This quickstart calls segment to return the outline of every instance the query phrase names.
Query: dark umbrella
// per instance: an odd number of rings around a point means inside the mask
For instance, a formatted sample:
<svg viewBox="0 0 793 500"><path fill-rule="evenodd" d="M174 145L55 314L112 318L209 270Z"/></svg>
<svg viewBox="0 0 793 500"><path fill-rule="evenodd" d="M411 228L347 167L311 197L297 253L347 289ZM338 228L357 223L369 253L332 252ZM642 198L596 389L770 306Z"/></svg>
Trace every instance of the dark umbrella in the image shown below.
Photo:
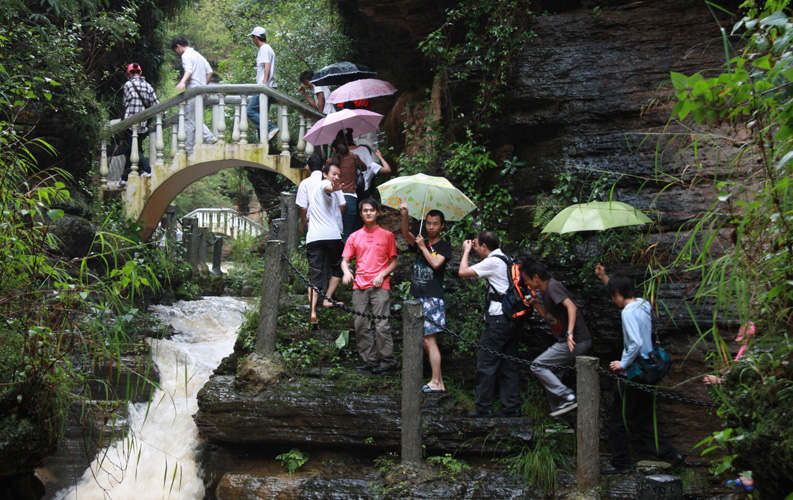
<svg viewBox="0 0 793 500"><path fill-rule="evenodd" d="M315 73L311 81L314 84L319 86L334 85L341 85L362 78L367 78L377 73L366 65L348 62L339 62L323 67Z"/></svg>

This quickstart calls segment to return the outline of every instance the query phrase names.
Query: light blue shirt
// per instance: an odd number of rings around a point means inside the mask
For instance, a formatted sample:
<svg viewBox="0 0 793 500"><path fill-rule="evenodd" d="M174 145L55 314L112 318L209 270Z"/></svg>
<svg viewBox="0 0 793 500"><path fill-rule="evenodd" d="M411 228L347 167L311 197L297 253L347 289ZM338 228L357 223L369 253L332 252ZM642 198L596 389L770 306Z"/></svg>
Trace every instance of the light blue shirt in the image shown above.
<svg viewBox="0 0 793 500"><path fill-rule="evenodd" d="M646 358L653 348L652 341L652 330L651 307L650 303L642 298L637 298L637 300L629 303L623 308L621 314L623 330L623 336L624 346L620 363L621 368L625 370L630 366L639 355Z"/></svg>

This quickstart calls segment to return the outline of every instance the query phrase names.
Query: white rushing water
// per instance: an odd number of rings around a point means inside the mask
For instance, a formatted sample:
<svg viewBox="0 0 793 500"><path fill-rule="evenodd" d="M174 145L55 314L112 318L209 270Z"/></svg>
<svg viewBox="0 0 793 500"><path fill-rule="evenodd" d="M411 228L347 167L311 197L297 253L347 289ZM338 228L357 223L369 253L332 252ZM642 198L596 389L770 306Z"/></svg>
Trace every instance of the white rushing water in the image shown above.
<svg viewBox="0 0 793 500"><path fill-rule="evenodd" d="M237 331L243 320L243 313L249 307L246 303L230 297L207 297L201 300L177 303L172 306L154 306L151 312L165 323L173 326L178 333L169 339L152 341L152 358L159 371L161 388L155 391L150 404L141 403L130 405L127 438L113 443L97 456L76 486L58 492L56 500L142 500L153 499L198 500L204 498L205 489L196 459L196 453L200 440L192 415L197 411L197 394L224 356L232 352Z"/></svg>

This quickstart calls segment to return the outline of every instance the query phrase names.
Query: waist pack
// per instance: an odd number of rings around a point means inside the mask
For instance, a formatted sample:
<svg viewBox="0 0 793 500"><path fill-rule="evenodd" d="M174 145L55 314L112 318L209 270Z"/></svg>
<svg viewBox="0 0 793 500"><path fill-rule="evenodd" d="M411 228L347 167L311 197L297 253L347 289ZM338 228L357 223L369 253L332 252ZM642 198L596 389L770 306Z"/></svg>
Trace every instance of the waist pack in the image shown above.
<svg viewBox="0 0 793 500"><path fill-rule="evenodd" d="M660 345L648 354L648 358L639 357L627 368L627 378L632 381L643 384L654 385L661 381L671 367L671 357Z"/></svg>
<svg viewBox="0 0 793 500"><path fill-rule="evenodd" d="M530 296L536 298L536 292L528 287L523 280L520 265L512 261L509 257L500 254L493 256L500 259L506 264L507 274L507 278L509 285L504 294L498 294L490 284L490 291L488 298L494 301L501 302L503 313L510 319L515 320L524 317L530 312L530 308L524 304L523 300Z"/></svg>

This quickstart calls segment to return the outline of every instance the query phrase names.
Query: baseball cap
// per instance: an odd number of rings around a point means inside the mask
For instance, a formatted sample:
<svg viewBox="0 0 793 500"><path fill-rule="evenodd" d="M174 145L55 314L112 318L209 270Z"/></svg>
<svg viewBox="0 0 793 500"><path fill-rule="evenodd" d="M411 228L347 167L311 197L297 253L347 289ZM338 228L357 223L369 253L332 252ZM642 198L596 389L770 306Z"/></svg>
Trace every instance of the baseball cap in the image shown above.
<svg viewBox="0 0 793 500"><path fill-rule="evenodd" d="M127 70L128 72L137 71L142 71L142 70L141 66L137 63L132 63L128 66Z"/></svg>
<svg viewBox="0 0 793 500"><path fill-rule="evenodd" d="M252 31L249 35L250 36L258 36L256 37L266 36L265 30L263 27L257 26Z"/></svg>

